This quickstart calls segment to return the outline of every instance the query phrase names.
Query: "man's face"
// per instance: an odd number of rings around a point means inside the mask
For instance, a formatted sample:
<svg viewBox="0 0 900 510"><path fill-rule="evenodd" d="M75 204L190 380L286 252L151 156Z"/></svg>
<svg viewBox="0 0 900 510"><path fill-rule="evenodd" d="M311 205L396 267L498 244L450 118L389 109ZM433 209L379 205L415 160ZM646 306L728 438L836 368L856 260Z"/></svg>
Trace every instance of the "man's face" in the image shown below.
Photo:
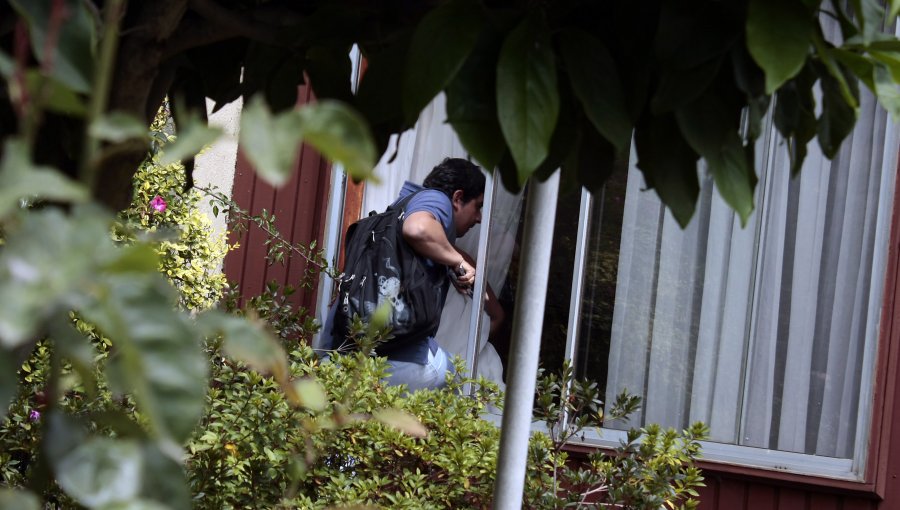
<svg viewBox="0 0 900 510"><path fill-rule="evenodd" d="M463 236L475 225L481 223L481 214L483 203L483 194L473 199L466 201L463 200L463 194L460 189L454 192L452 203L454 211L454 220L457 237Z"/></svg>

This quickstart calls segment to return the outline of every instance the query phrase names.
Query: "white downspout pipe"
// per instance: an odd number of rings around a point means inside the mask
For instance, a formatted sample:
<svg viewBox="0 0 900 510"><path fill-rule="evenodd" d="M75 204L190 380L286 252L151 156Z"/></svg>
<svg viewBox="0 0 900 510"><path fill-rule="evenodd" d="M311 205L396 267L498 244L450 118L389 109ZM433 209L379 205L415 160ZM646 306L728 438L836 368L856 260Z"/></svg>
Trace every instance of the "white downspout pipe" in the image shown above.
<svg viewBox="0 0 900 510"><path fill-rule="evenodd" d="M533 403L543 322L559 184L559 169L543 183L534 180L530 183L525 218L525 224L509 357L508 383L505 398L493 506L494 510L520 510L522 502L528 445L531 430Z"/></svg>

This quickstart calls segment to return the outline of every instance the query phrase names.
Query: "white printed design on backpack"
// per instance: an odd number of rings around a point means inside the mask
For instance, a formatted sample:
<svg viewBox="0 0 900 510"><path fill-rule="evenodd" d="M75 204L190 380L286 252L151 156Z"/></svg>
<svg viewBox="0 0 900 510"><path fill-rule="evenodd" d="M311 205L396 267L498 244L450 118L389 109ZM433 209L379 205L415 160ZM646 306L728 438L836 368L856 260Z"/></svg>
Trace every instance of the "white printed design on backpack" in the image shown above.
<svg viewBox="0 0 900 510"><path fill-rule="evenodd" d="M406 322L408 313L406 304L400 295L401 283L397 277L387 277L381 276L378 278L379 286L379 305L386 300L392 304L391 322L395 324Z"/></svg>

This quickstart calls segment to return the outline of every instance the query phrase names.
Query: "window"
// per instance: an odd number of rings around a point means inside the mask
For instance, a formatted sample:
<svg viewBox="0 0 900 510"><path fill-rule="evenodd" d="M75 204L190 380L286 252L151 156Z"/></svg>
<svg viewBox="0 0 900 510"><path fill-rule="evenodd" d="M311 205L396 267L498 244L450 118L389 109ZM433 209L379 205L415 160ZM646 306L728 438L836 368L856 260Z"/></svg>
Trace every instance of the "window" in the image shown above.
<svg viewBox="0 0 900 510"><path fill-rule="evenodd" d="M711 180L704 177L697 212L687 229L681 230L653 193L645 192L640 172L633 166L608 184L602 197L583 196L580 210L571 207L572 198L559 200L553 264L567 266L572 253L584 253L574 261L574 285L563 283L559 267L552 267L541 359L550 366L572 356L577 374L605 386L608 402L623 388L644 398L643 410L627 423L607 423L609 439L628 426L655 423L680 428L700 419L712 428L706 457L801 472L859 479L870 425L874 359L885 269L885 257L898 144L896 133L870 97L865 97L858 127L833 162L824 158L813 144L800 178L790 179L787 151L771 124L757 146L757 168L763 169L756 195L757 209L745 228L713 190ZM579 217L588 233L577 247L571 242ZM572 300L559 299L566 288L574 290ZM571 302L575 309L557 310Z"/></svg>
<svg viewBox="0 0 900 510"><path fill-rule="evenodd" d="M757 168L762 169L756 195L756 210L745 228L718 196L703 170L701 197L689 228L681 230L652 193L642 191L645 186L633 160L613 177L599 197L577 190L559 199L542 347L542 365L551 370L570 357L579 376L593 379L606 389L607 400L624 388L644 398L644 409L628 423L607 423L602 436L587 437L591 444L615 443L628 426L654 422L680 428L700 419L711 427L711 438L704 450L706 459L856 480L862 477L870 425L876 352L899 135L870 96L865 96L856 129L833 162L823 158L814 141L800 178L790 179L787 151L772 124L768 125L757 146ZM396 140L397 156L380 164L383 186L367 186L363 212L382 209L391 202L404 179L419 181L443 156L466 156L447 124L440 98L424 112L415 129ZM505 305L509 323L513 312L519 253L517 249L523 198L499 188L490 211L490 230L484 274ZM466 355L471 326L472 302L451 291L438 339L452 353ZM509 329L489 339L484 326L476 352L478 373L502 382ZM475 256L480 230L475 228L459 244Z"/></svg>

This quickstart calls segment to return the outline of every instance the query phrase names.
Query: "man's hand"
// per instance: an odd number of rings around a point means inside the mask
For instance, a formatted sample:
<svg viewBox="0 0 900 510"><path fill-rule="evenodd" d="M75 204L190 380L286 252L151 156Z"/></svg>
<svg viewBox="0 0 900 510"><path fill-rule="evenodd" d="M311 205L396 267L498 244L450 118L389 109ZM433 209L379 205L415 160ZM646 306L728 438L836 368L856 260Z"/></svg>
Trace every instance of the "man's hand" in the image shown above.
<svg viewBox="0 0 900 510"><path fill-rule="evenodd" d="M458 291L471 296L472 294L472 290L475 279L475 270L474 266L464 259L454 268L454 273L456 277L452 279L454 285Z"/></svg>

